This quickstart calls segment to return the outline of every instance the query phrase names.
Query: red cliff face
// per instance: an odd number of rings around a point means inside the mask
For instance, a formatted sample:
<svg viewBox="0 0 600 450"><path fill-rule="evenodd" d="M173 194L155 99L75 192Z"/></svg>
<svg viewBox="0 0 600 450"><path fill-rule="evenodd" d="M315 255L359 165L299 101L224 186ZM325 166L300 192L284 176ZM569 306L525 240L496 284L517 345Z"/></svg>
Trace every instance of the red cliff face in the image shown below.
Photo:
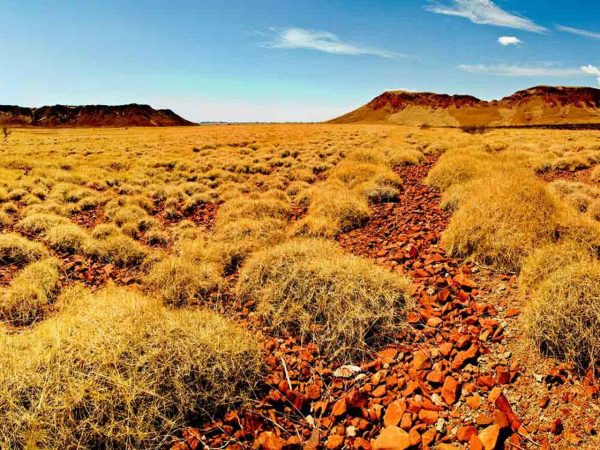
<svg viewBox="0 0 600 450"><path fill-rule="evenodd" d="M564 87L538 86L525 90L519 91L512 95L504 98L497 103L508 106L517 105L535 99L539 99L543 100L545 104L552 106L572 106L586 108L600 108L600 89L585 87Z"/></svg>
<svg viewBox="0 0 600 450"><path fill-rule="evenodd" d="M383 93L367 104L345 115L330 121L334 123L392 123L413 125L417 123L429 124L429 118L435 126L520 126L580 124L600 124L600 89L588 87L562 87L539 86L523 90L500 100L484 101L468 95L452 95L399 91L391 91Z"/></svg>
<svg viewBox="0 0 600 450"><path fill-rule="evenodd" d="M429 93L422 93L402 91L388 91L377 97L367 104L367 107L377 110L388 107L395 112L402 110L409 106L413 106L428 107L434 109L445 109L453 106L460 108L467 106L473 106L481 103L481 100L469 95L452 95Z"/></svg>
<svg viewBox="0 0 600 450"><path fill-rule="evenodd" d="M59 105L36 108L26 108L15 106L6 106L0 105L0 125L43 127L121 127L144 126L174 126L193 125L193 123L184 119L168 109L156 110L148 105L131 104L118 106L96 105L74 106Z"/></svg>

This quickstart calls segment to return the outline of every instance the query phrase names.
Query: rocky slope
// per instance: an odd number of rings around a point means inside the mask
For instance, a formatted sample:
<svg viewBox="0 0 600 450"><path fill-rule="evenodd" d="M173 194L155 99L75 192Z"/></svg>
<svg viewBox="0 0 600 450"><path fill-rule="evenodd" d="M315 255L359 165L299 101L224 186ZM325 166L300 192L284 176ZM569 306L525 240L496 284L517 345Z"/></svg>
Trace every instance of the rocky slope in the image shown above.
<svg viewBox="0 0 600 450"><path fill-rule="evenodd" d="M193 125L193 123L184 119L169 109L163 109L157 110L148 105L130 104L117 106L97 105L74 106L58 105L33 108L5 105L0 105L0 126L63 127L119 127L142 126L176 126Z"/></svg>
<svg viewBox="0 0 600 450"><path fill-rule="evenodd" d="M427 125L431 126L478 127L577 125L600 124L600 89L585 87L560 87L539 86L523 90L500 100L486 101L465 95L449 95L419 92L395 91L385 92L367 104L347 114L332 120L331 123L379 123L384 122L405 125L420 126Z"/></svg>

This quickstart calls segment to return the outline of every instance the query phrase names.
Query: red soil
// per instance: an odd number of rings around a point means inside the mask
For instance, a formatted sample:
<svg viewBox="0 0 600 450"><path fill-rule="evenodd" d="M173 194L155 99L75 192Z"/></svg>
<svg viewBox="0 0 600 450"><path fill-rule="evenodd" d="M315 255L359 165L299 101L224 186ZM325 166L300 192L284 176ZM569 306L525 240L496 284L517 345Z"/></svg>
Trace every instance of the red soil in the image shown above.
<svg viewBox="0 0 600 450"><path fill-rule="evenodd" d="M293 335L286 339L266 338L264 348L268 371L264 379L265 387L261 399L246 409L231 411L198 429L190 428L184 431L182 441L172 449L237 448L251 447L269 449L296 448L360 449L383 448L438 448L505 449L547 448L598 448L595 436L599 414L588 415L597 406L598 386L559 363L524 352L518 323L519 306L516 300L513 276L493 272L448 256L438 244L450 215L438 209L439 194L420 183L432 165L431 159L427 164L397 169L406 186L400 202L373 206L371 220L365 227L340 236L339 242L347 251L374 259L379 264L410 275L414 282L414 296L419 303L408 315L409 325L398 333L397 343L382 350L354 369L345 366L344 371L321 355L315 345L303 345ZM238 305L239 322L260 332L262 326L250 312L254 304Z"/></svg>

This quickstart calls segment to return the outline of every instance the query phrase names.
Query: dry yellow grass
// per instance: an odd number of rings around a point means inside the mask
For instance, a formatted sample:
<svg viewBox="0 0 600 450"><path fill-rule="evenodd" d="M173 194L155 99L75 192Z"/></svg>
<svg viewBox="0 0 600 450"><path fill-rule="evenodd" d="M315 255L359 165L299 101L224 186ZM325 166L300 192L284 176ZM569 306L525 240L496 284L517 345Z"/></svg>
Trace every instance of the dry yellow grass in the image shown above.
<svg viewBox="0 0 600 450"><path fill-rule="evenodd" d="M157 294L166 304L177 306L186 306L208 299L209 295L217 293L223 283L218 265L188 261L182 258L170 257L153 266L144 283L148 292Z"/></svg>
<svg viewBox="0 0 600 450"><path fill-rule="evenodd" d="M507 270L518 271L524 258L536 248L547 243L552 242L559 227L558 223L561 206L555 198L549 193L544 184L525 171L515 171L494 174L473 186L473 192L456 211L443 235L443 243L452 254L460 256L472 256L483 263Z"/></svg>
<svg viewBox="0 0 600 450"><path fill-rule="evenodd" d="M46 312L50 304L54 301L59 289L59 282L58 261L50 258L31 263L24 268L12 282L10 286L0 297L0 321L5 321L15 325L29 325L41 319Z"/></svg>
<svg viewBox="0 0 600 450"><path fill-rule="evenodd" d="M27 332L10 336L0 330L0 444L3 448L104 448L156 448L191 417L209 417L221 408L246 399L256 382L261 365L259 352L254 337L234 324L211 312L199 310L168 310L158 302L123 289L109 289L94 295L80 289L70 293L61 312Z"/></svg>
<svg viewBox="0 0 600 450"><path fill-rule="evenodd" d="M31 241L15 233L4 233L0 235L0 265L13 264L24 265L39 259L45 254L45 250L41 244L36 242Z"/></svg>
<svg viewBox="0 0 600 450"><path fill-rule="evenodd" d="M78 438L82 447L152 448L165 436L221 405L248 395L248 383L236 375L248 373L253 385L258 361L254 338L219 317L198 310L201 303L228 282L223 279L244 263L238 289L240 295L258 299L259 314L275 333L300 332L306 340L318 342L324 355L356 359L396 334L407 299L407 282L363 260L341 253L332 242L293 239L298 235L331 238L367 223L372 203L396 200L403 184L391 169L395 166L420 163L426 155L443 155L427 181L444 192L444 206L456 212L445 239L454 252L517 271L526 256L539 247L573 241L592 255L600 246L596 219L600 217L598 200L578 197L572 209L530 177L536 171L589 167L599 161L600 141L595 132L496 130L480 135L454 130L419 129L379 125L246 125L157 129L14 130L0 155L0 265L18 264L20 272L2 294L15 300L1 305L9 322L36 325L17 334L0 333L0 383L0 447L16 448L38 440L41 447L68 447ZM147 298L129 291L109 290L90 298L88 292L56 303L55 276L30 275L45 263L47 253L73 260L83 258L86 264L112 264L143 280ZM563 262L549 258L547 266L526 258L521 282L528 285L527 297L553 276L553 268ZM291 220L304 206L307 212L298 220ZM161 304L185 306L172 310ZM585 203L588 217L579 213ZM93 375L84 379L81 368Z"/></svg>
<svg viewBox="0 0 600 450"><path fill-rule="evenodd" d="M241 269L236 291L240 298L256 300L258 304L257 311L276 334L297 333L306 341L315 342L322 352L342 358L352 358L362 354L394 337L402 325L405 309L410 305L409 282L406 278L390 273L367 260L343 253L335 243L317 239L291 240L277 247L256 253Z"/></svg>
<svg viewBox="0 0 600 450"><path fill-rule="evenodd" d="M583 369L589 366L596 366L600 361L600 336L597 331L600 326L600 262L584 261L564 265L550 273L533 292L525 307L525 322L527 333L534 343L543 353L573 362Z"/></svg>

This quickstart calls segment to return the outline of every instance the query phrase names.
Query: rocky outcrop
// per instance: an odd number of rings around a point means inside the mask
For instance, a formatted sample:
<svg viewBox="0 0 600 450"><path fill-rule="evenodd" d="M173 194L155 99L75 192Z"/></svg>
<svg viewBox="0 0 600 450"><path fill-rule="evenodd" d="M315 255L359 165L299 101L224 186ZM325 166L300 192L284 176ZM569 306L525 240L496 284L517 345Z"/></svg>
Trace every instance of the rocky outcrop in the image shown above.
<svg viewBox="0 0 600 450"><path fill-rule="evenodd" d="M46 106L35 108L28 108L16 106L0 105L0 125L9 126L52 127L129 127L182 126L193 125L193 123L181 117L169 109L163 109L157 110L148 105L133 104L115 106L99 105L71 106L62 105Z"/></svg>
<svg viewBox="0 0 600 450"><path fill-rule="evenodd" d="M433 126L468 127L538 126L573 125L600 125L600 89L585 87L564 87L539 86L523 90L500 100L486 101L467 95L450 95L421 92L393 91L385 92L367 104L330 122L335 123L389 123L418 126L428 125Z"/></svg>

